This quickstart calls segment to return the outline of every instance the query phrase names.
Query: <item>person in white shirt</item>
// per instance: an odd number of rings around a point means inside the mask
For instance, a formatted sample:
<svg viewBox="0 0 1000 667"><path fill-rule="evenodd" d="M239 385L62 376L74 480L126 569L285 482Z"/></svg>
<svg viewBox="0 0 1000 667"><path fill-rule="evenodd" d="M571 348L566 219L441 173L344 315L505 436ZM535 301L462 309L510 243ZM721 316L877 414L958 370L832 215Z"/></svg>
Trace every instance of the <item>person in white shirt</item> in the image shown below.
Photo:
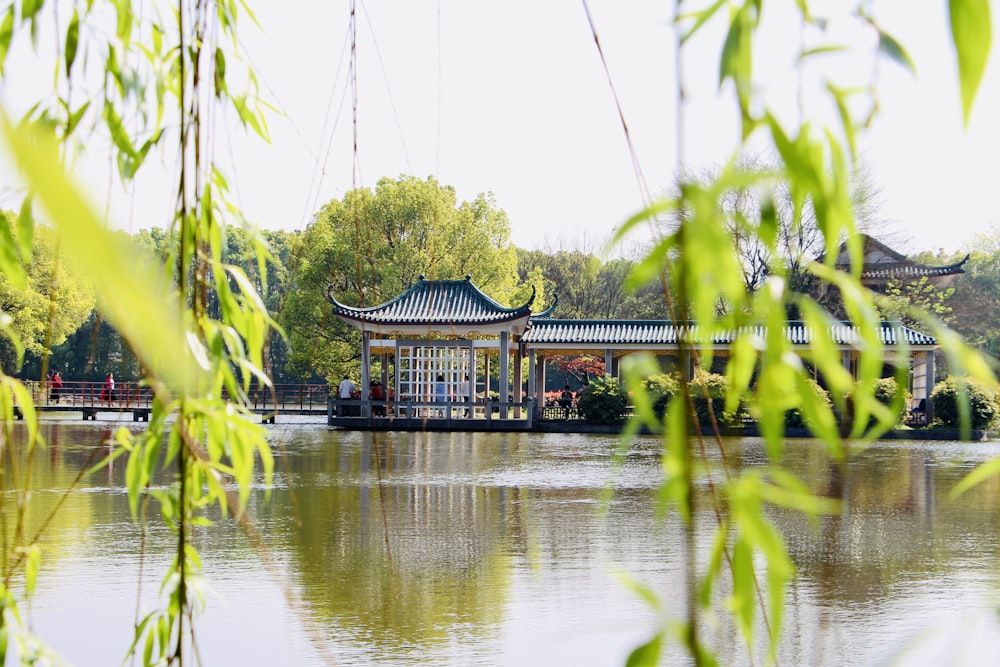
<svg viewBox="0 0 1000 667"><path fill-rule="evenodd" d="M356 385L351 381L348 375L345 375L339 385L339 397L342 399L351 399L353 394L357 389Z"/></svg>
<svg viewBox="0 0 1000 667"><path fill-rule="evenodd" d="M350 379L348 375L345 375L339 385L338 392L338 396L341 401L346 400L350 400L354 398L354 394L357 390L356 386ZM342 406L341 416L356 416L355 413L360 414L360 408L346 406Z"/></svg>

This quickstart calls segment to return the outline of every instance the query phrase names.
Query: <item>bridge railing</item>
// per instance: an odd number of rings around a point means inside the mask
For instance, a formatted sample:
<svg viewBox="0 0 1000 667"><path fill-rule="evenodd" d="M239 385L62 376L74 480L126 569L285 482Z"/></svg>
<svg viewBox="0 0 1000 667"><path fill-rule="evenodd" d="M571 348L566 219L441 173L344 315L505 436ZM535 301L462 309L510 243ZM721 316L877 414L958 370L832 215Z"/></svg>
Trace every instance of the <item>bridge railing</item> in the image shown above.
<svg viewBox="0 0 1000 667"><path fill-rule="evenodd" d="M116 382L114 390L109 394L102 381L63 381L62 387L55 387L49 382L30 381L26 383L32 394L33 401L36 406L53 407L64 406L72 408L79 407L98 407L127 409L134 408L149 408L152 401L152 393L150 388L134 382Z"/></svg>
<svg viewBox="0 0 1000 667"><path fill-rule="evenodd" d="M251 407L256 410L275 408L278 412L290 410L326 410L328 398L330 394L330 388L327 384L293 383L287 384L276 384L273 388L267 387L252 388L249 394Z"/></svg>
<svg viewBox="0 0 1000 667"><path fill-rule="evenodd" d="M113 394L109 396L102 381L63 381L61 388L53 387L51 382L30 381L26 383L31 392L35 406L48 407L126 409L151 407L153 397L151 388L135 382L116 382ZM326 384L300 384L276 384L273 389L264 387L251 389L248 396L251 408L257 410L275 409L279 412L286 410L305 410L326 411L329 388Z"/></svg>

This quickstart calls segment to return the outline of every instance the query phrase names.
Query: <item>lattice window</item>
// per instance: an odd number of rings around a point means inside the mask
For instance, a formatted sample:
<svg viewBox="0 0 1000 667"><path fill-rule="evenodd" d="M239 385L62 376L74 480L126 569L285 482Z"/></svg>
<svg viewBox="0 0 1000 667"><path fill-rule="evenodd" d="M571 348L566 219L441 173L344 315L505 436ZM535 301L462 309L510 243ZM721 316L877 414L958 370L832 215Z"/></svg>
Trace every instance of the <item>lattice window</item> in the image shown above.
<svg viewBox="0 0 1000 667"><path fill-rule="evenodd" d="M472 358L470 345L442 345L428 346L424 345L400 346L397 351L398 395L400 401L427 402L463 402L468 399ZM442 416L443 411L435 408L424 407L417 409L417 416Z"/></svg>

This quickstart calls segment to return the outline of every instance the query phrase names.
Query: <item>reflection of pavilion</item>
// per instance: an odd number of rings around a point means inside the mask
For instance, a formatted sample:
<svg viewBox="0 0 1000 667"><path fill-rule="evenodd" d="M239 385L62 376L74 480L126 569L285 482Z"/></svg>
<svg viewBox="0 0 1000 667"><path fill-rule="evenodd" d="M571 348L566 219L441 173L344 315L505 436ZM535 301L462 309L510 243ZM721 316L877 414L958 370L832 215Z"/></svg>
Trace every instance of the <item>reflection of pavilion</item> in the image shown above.
<svg viewBox="0 0 1000 667"><path fill-rule="evenodd" d="M764 327L712 334L710 341L700 334L698 325L649 320L568 320L551 318L555 305L543 312L532 313L533 295L521 306L506 308L482 292L467 275L466 280L427 280L422 276L415 285L391 301L374 307L359 308L341 304L330 294L334 315L362 332L361 402L338 402L335 416L331 401L329 424L357 428L438 428L454 430L530 430L536 417L537 397L544 393L547 355L571 356L585 353L604 357L606 373L617 377L622 356L644 351L662 357L681 357L682 347L711 348L716 355L725 356L738 337L751 336L766 341ZM908 364L913 372L913 393L916 401L928 397L934 383L934 339L898 323L882 323L877 329L886 364ZM859 327L841 322L818 334L799 322L788 322L783 333L793 349L807 357L809 349L820 338L840 351L845 366L856 378L863 339ZM389 401L369 401L374 359L379 361L380 382L390 390ZM522 378L522 360L527 359L528 378ZM495 400L489 400L492 385L498 388Z"/></svg>

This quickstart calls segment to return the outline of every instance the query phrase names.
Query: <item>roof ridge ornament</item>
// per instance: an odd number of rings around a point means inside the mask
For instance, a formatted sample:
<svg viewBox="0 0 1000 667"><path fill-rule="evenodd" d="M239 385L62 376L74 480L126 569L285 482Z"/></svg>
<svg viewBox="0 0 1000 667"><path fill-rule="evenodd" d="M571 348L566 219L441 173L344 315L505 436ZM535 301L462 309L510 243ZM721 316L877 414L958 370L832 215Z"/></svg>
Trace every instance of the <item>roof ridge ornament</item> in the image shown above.
<svg viewBox="0 0 1000 667"><path fill-rule="evenodd" d="M551 306L547 309L539 312L532 315L532 318L549 318L554 312L558 305L558 293L554 291L553 296L553 302Z"/></svg>

